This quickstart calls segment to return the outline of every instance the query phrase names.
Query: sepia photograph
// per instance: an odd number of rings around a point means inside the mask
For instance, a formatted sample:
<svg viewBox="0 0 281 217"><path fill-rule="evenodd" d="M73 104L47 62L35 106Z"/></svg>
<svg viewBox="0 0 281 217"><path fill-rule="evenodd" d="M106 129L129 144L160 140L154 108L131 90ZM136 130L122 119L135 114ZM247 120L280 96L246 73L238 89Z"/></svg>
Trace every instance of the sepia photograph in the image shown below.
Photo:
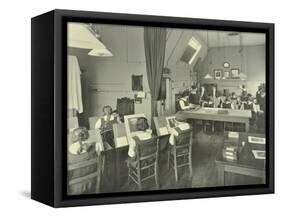
<svg viewBox="0 0 281 217"><path fill-rule="evenodd" d="M233 186L246 186L266 184L266 70L266 34L258 32L247 32L181 28L172 28L95 23L67 22L67 29L67 107L67 133L67 149L63 150L67 153L67 195L78 195L106 193L205 188Z"/></svg>

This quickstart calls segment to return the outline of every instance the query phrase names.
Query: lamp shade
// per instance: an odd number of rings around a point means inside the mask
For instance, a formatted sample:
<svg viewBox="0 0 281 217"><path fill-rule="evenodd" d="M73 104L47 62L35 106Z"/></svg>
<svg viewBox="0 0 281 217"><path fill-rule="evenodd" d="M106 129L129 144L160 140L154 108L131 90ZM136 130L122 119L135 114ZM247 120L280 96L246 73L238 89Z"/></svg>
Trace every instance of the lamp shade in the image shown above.
<svg viewBox="0 0 281 217"><path fill-rule="evenodd" d="M107 57L112 57L113 55L106 47L104 48L98 49L94 49L89 52L88 55L91 56Z"/></svg>

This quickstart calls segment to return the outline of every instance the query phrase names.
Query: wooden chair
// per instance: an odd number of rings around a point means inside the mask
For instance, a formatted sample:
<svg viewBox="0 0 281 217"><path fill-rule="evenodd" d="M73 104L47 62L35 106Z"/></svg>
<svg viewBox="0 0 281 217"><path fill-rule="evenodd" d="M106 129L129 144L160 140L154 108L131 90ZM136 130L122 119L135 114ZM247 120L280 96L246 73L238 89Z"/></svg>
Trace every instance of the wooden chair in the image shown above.
<svg viewBox="0 0 281 217"><path fill-rule="evenodd" d="M131 179L136 185L137 183L139 190L142 190L142 183L147 180L153 178L154 178L156 187L157 189L159 188L158 171L158 137L154 137L150 139L146 140L141 140L137 137L133 137L133 138L136 142L136 160L134 161L129 160L128 165L128 183L129 185Z"/></svg>
<svg viewBox="0 0 281 217"><path fill-rule="evenodd" d="M95 128L96 122L98 121L99 117L95 116L91 117L89 117L89 128L92 130L96 129Z"/></svg>
<svg viewBox="0 0 281 217"><path fill-rule="evenodd" d="M134 99L126 98L128 97L124 97L122 98L118 98L117 101L116 111L119 116L121 121L124 122L124 116L134 114L135 112L135 103Z"/></svg>
<svg viewBox="0 0 281 217"><path fill-rule="evenodd" d="M192 130L189 130L185 131L179 132L179 136L175 136L175 143L174 145L170 145L168 152L168 168L169 170L170 166L171 163L175 172L175 178L177 182L178 180L178 168L185 167L183 166L188 166L189 170L189 176L191 179L192 175L192 155L191 157L192 149Z"/></svg>
<svg viewBox="0 0 281 217"><path fill-rule="evenodd" d="M101 170L102 162L101 156L96 152L97 151L93 149L88 152L78 155L74 155L68 152L68 195L76 195L92 192L93 190L97 193L101 192L100 191ZM97 142L96 136L96 132L89 132L89 139L86 141L90 143L93 142ZM69 145L71 142L71 137L69 134L68 139Z"/></svg>

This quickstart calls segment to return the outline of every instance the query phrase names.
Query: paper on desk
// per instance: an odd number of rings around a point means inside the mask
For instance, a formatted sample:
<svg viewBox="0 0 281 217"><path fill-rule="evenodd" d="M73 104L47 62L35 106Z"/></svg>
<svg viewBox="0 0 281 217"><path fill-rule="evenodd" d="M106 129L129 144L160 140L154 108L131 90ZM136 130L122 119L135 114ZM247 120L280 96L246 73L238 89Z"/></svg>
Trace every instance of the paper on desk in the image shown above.
<svg viewBox="0 0 281 217"><path fill-rule="evenodd" d="M265 138L258 137L248 136L248 142L254 144L265 144Z"/></svg>
<svg viewBox="0 0 281 217"><path fill-rule="evenodd" d="M266 151L256 150L252 150L252 152L255 158L258 159L266 159L265 152Z"/></svg>
<svg viewBox="0 0 281 217"><path fill-rule="evenodd" d="M169 134L167 127L162 127L158 129L160 130L159 131L160 135L165 135Z"/></svg>
<svg viewBox="0 0 281 217"><path fill-rule="evenodd" d="M125 136L121 137L116 138L116 146L117 148L127 146L128 144L127 137Z"/></svg>
<svg viewBox="0 0 281 217"><path fill-rule="evenodd" d="M145 92L141 91L142 92L138 92L137 95L138 98L145 98Z"/></svg>
<svg viewBox="0 0 281 217"><path fill-rule="evenodd" d="M181 123L183 124L179 124L179 126L177 126L181 129L179 130L186 130L190 129L190 128L189 124L185 123Z"/></svg>
<svg viewBox="0 0 281 217"><path fill-rule="evenodd" d="M228 133L228 137L231 138L239 138L239 134L240 133L231 131Z"/></svg>

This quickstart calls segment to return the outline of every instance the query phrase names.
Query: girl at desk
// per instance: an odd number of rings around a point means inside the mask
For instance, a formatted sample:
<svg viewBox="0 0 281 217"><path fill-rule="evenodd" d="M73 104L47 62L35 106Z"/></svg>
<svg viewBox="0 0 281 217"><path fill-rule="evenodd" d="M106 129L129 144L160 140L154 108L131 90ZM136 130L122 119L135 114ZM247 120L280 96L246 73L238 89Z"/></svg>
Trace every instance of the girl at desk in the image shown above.
<svg viewBox="0 0 281 217"><path fill-rule="evenodd" d="M95 128L99 130L100 130L101 135L104 143L108 143L111 147L114 147L114 141L113 128L113 124L117 123L121 123L119 119L118 115L112 113L112 107L108 105L106 106L104 106L103 109L104 116L99 119L96 123Z"/></svg>
<svg viewBox="0 0 281 217"><path fill-rule="evenodd" d="M189 103L193 105L199 105L200 97L197 91L197 89L195 85L192 85L191 90L189 96Z"/></svg>
<svg viewBox="0 0 281 217"><path fill-rule="evenodd" d="M225 101L222 103L222 108L230 109L234 109L234 105L231 100L230 97L226 97Z"/></svg>
<svg viewBox="0 0 281 217"><path fill-rule="evenodd" d="M254 102L253 103L253 98L251 94L248 94L246 101L241 104L241 108L239 109L246 110L251 110L251 111L256 113L257 112L257 108Z"/></svg>
<svg viewBox="0 0 281 217"><path fill-rule="evenodd" d="M136 126L137 131L133 132L131 132L131 137L129 143L129 151L128 149L129 162L131 162L131 163L135 161L136 153L135 149L136 147L136 143L133 137L136 136L141 140L147 140L151 138L152 138L152 131L149 127L149 125L147 119L144 117L140 117L137 119Z"/></svg>

